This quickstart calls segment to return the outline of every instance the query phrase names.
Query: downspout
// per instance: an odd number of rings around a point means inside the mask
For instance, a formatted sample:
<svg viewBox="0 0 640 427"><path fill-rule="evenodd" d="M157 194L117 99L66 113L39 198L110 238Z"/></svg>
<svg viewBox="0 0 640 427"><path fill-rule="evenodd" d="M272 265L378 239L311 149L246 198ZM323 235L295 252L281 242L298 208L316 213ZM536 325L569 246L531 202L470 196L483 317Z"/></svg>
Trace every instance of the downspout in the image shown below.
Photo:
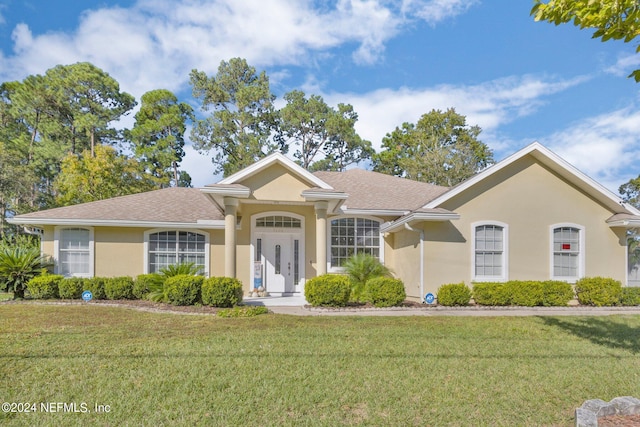
<svg viewBox="0 0 640 427"><path fill-rule="evenodd" d="M421 302L424 302L424 241L425 235L424 230L418 230L412 227L407 223L403 224L407 230L414 232L419 233L420 237L420 298Z"/></svg>

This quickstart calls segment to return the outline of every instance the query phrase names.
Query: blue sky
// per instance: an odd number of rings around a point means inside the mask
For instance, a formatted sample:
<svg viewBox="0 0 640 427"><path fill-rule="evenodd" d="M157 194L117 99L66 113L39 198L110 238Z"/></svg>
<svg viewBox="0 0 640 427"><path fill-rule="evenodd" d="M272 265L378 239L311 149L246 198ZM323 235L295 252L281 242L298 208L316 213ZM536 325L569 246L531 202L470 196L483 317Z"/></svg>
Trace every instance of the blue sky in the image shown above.
<svg viewBox="0 0 640 427"><path fill-rule="evenodd" d="M266 70L281 106L283 93L296 89L323 96L329 104L351 103L359 114L358 132L378 148L384 135L406 121L413 122L429 110L453 108L466 116L468 124L482 127L481 138L500 160L533 141L541 142L611 190L640 174L640 85L625 77L640 64L635 43L607 42L591 39L591 31L536 22L528 15L532 2L507 0L207 0L142 0L65 2L0 0L0 81L19 80L30 74L41 74L55 65L89 60L119 80L122 89L139 98L148 90L166 88L197 107L191 97L187 74L194 68L214 74L221 60L242 56L259 70ZM197 187L216 181L209 159L188 147L183 166L192 176ZM121 125L132 126L133 113Z"/></svg>

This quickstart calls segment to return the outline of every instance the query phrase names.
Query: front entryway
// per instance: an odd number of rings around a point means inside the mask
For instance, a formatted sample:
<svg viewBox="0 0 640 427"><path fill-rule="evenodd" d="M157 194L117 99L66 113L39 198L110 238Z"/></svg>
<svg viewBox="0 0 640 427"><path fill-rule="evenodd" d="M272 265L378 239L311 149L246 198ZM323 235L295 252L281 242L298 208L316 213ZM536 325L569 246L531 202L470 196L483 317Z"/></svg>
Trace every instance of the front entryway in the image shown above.
<svg viewBox="0 0 640 427"><path fill-rule="evenodd" d="M252 241L254 266L252 280L254 284L260 283L270 295L293 295L303 292L302 285L304 281L304 228L302 219L283 215L270 215L254 219L254 224Z"/></svg>

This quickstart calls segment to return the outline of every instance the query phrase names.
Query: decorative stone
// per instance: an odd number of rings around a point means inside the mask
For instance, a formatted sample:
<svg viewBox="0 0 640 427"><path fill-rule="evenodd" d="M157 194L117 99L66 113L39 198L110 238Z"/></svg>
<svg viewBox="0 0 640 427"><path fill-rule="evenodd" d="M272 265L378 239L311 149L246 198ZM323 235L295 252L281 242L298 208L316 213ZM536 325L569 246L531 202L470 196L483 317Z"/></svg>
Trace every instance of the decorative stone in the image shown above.
<svg viewBox="0 0 640 427"><path fill-rule="evenodd" d="M640 414L640 400L630 396L616 397L608 403L600 399L594 399L585 401L581 407L576 410L576 414L575 427L597 427L598 423L597 418L602 417L616 415L633 415Z"/></svg>

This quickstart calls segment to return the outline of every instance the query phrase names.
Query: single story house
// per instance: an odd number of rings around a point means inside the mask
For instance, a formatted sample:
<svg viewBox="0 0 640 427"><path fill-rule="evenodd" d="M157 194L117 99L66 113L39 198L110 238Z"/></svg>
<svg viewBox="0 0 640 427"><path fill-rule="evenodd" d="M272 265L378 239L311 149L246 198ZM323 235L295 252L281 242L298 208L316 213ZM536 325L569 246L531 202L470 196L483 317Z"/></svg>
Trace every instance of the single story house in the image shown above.
<svg viewBox="0 0 640 427"><path fill-rule="evenodd" d="M321 274L342 272L342 263L353 253L365 252L381 259L405 284L408 297L418 300L446 283L491 281L556 279L571 282L585 276L606 276L628 283L627 229L640 227L640 212L537 142L532 144L451 189L359 169L336 172L309 172L281 154L272 154L215 184L199 188L170 188L15 216L9 222L42 229L42 252L55 258L57 273L69 276L134 276L157 271L176 262L193 262L201 267L205 275L237 277L249 293L255 284L263 284L271 295L302 294L306 280Z"/></svg>

